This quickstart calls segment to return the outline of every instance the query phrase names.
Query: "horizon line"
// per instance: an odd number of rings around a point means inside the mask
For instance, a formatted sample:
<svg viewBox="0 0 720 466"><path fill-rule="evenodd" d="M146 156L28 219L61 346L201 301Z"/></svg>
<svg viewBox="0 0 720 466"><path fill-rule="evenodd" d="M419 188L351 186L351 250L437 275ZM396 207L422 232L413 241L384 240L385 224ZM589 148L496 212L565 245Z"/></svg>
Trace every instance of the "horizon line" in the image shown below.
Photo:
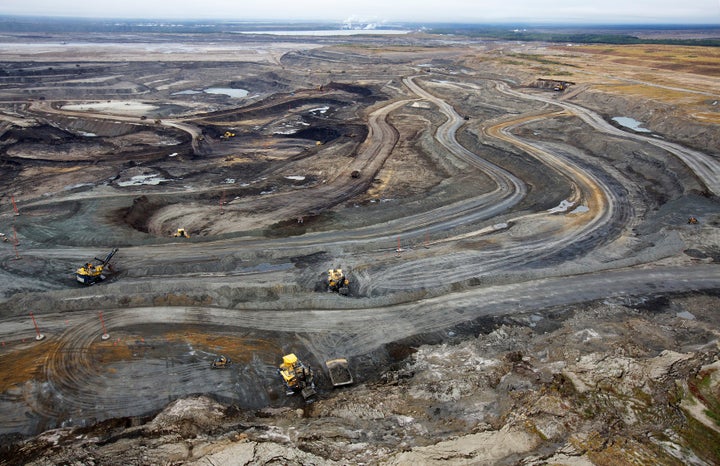
<svg viewBox="0 0 720 466"><path fill-rule="evenodd" d="M475 21L461 20L402 20L398 19L369 21L356 20L353 22L375 24L379 27L397 25L443 25L466 26L530 26L534 27L549 26L580 26L613 27L649 26L664 27L682 27L720 28L720 24L689 20L680 22L654 21L639 22L628 20L609 20L603 21L530 19L479 20ZM286 24L299 23L325 24L330 23L344 23L348 19L312 19L308 18L300 19L258 18L240 19L216 18L212 17L202 18L144 17L47 15L25 14L10 14L0 13L0 18L35 19L66 21L155 21L190 23L209 22L221 24L264 23Z"/></svg>

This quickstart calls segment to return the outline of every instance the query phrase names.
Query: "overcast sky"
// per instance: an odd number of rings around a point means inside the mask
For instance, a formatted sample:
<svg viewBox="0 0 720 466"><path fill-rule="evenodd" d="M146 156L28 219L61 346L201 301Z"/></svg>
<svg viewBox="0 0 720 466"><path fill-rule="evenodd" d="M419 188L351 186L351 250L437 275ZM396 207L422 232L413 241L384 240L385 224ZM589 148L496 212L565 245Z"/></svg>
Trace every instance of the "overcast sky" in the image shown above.
<svg viewBox="0 0 720 466"><path fill-rule="evenodd" d="M449 21L482 22L504 21L606 23L685 23L720 24L720 0L413 0L251 0L11 0L0 0L0 14L113 18L222 19L233 20L278 19L342 20L352 17L376 21Z"/></svg>

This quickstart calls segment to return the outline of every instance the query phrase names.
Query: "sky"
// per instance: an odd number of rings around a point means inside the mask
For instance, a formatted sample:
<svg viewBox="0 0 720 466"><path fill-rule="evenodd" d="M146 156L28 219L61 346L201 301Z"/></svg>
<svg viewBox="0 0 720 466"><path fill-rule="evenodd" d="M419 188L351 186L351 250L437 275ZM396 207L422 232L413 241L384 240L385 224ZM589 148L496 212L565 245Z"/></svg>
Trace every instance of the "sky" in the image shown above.
<svg viewBox="0 0 720 466"><path fill-rule="evenodd" d="M5 0L0 0L0 15L27 15L106 18L199 19L252 20L268 19L285 20L333 20L342 21L349 18L375 22L408 21L431 22L534 22L648 24L658 23L713 24L720 26L720 0L466 0L250 0Z"/></svg>

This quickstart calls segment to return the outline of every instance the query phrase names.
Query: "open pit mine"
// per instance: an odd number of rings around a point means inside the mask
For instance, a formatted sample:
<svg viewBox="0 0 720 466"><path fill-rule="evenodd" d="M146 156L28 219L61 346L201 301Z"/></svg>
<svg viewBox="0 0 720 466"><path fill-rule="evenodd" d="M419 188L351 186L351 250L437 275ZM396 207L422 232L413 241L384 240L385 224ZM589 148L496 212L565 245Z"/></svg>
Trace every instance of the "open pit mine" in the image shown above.
<svg viewBox="0 0 720 466"><path fill-rule="evenodd" d="M601 46L489 41L415 33L389 36L314 37L225 34L14 34L0 37L0 464L343 464L708 464L720 463L720 56L714 48L651 45Z"/></svg>

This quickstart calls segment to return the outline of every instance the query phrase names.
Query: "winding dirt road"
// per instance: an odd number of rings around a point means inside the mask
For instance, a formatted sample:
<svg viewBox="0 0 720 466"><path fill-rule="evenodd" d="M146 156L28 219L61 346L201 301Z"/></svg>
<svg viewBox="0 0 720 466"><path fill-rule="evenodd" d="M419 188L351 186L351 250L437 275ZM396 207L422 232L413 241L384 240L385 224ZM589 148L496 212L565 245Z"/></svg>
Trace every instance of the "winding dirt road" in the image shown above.
<svg viewBox="0 0 720 466"><path fill-rule="evenodd" d="M320 232L279 239L235 237L183 244L139 245L121 249L125 272L121 280L78 293L56 293L54 305L59 308L38 314L46 339L35 343L25 315L4 317L0 330L6 359L41 364L40 374L0 396L0 410L6 419L1 432L30 432L54 422L80 423L98 419L149 412L178 397L205 391L254 408L280 402L275 367L282 352L300 350L315 364L334 357L357 357L376 351L388 343L419 334L442 331L483 317L513 314L605 298L689 291L720 287L717 265L667 266L649 261L664 257L662 251L597 265L581 262L585 255L602 245L607 246L632 225L632 206L603 169L586 164L587 154L517 137L512 129L539 119L575 115L599 132L659 146L681 158L713 194L720 190L720 167L712 158L669 142L623 132L605 122L597 114L573 104L511 90L499 82L496 89L511 96L562 106L562 112L524 114L483 128L486 135L508 144L569 180L574 188L571 204L584 210L512 212L528 193L527 185L515 175L462 146L455 136L465 122L450 104L425 90L415 77L402 80L413 96L393 101L368 114L368 137L355 159L310 195L278 194L242 202L242 210L268 209L268 218L290 219L308 212L326 209L363 192L391 155L400 135L388 121L389 114L420 98L435 105L446 118L433 135L447 153L489 176L496 188L444 207L353 230ZM330 261L340 256L352 265L358 298L350 299L311 291L314 277L304 278L305 268L293 266L293 258L327 252ZM443 240L395 256L388 244L397 234L421 236L441 231L449 235ZM90 248L24 249L25 257L65 262L90 253ZM168 306L161 300L153 307L133 305L130 297L152 295L161 283L179 294L177 306ZM111 340L102 340L97 305L118 295L128 296L126 305L102 305ZM232 371L210 371L208 362L221 350L238 362ZM215 300L208 306L181 304L182 292L204 294ZM252 290L258 293L222 307L219 298L236 290ZM488 248L467 248L462 241L488 239ZM5 252L4 267L24 277ZM228 205L225 216L234 216L239 202ZM207 207L190 205L185 215ZM35 350L41 357L22 359ZM185 123L178 127L197 136ZM502 216L503 222L492 225L490 220ZM350 175L355 169L363 173L358 179ZM165 290L155 298L169 299Z"/></svg>

